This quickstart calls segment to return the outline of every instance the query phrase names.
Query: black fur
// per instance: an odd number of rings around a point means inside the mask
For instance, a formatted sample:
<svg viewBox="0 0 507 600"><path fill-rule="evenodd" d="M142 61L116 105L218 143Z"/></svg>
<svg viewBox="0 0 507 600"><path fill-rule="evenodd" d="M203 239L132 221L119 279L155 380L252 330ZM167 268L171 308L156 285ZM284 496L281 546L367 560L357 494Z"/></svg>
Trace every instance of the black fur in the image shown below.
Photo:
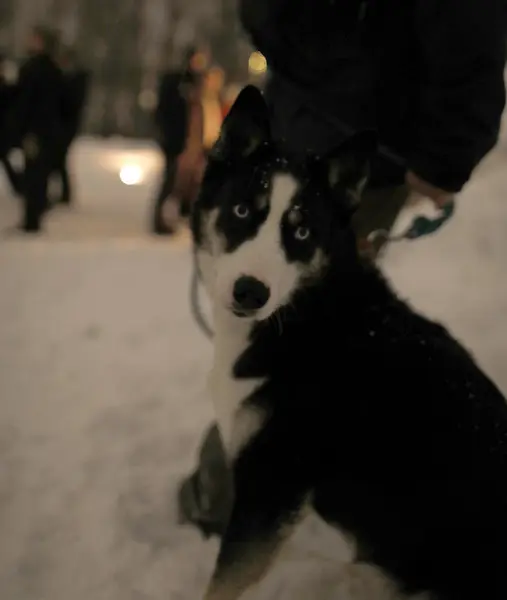
<svg viewBox="0 0 507 600"><path fill-rule="evenodd" d="M443 328L418 314L396 296L376 268L359 260L344 214L336 205L347 205L345 188L334 200L312 168L305 172L310 183L304 195L314 230L331 263L319 278L296 292L290 306L281 309L282 329L272 320L254 325L249 346L233 366L235 378L265 378L267 382L243 403L268 414L265 424L234 461L235 503L220 553L216 580L249 555L274 546L283 526L288 525L308 500L322 518L350 534L357 543L357 560L376 564L407 593L429 591L436 600L504 600L507 596L507 405L502 394L477 365L471 355ZM206 211L213 202L229 202L226 190L272 164L276 151L267 147L256 158L249 157L239 166L211 166L196 212ZM196 243L201 242L197 226ZM240 199L248 202L247 192Z"/></svg>
<svg viewBox="0 0 507 600"><path fill-rule="evenodd" d="M312 490L315 510L326 520L350 532L358 540L359 559L380 565L408 591L432 590L438 600L501 599L507 595L507 410L503 396L476 365L472 357L441 327L419 316L395 296L374 269L359 266L347 274L338 269L329 272L326 279L301 294L285 317L282 336L272 324L259 325L253 335L251 346L235 365L235 375L240 378L266 376L268 381L248 402L266 409L271 414L266 426L238 458L234 470L237 488L242 490L259 521L272 512L274 499L281 504L277 509L284 515L295 509L296 503ZM252 534L259 525L252 522Z"/></svg>

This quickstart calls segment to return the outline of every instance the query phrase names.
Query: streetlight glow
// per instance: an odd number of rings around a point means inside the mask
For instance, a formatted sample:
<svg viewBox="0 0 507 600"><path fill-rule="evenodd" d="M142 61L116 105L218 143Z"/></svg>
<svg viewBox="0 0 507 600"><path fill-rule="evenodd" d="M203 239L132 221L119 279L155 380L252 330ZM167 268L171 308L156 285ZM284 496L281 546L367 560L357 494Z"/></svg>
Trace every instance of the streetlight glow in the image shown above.
<svg viewBox="0 0 507 600"><path fill-rule="evenodd" d="M248 65L250 73L256 75L263 75L267 70L267 63L266 59L263 54L258 51L255 51L250 55Z"/></svg>
<svg viewBox="0 0 507 600"><path fill-rule="evenodd" d="M119 175L120 179L124 184L129 186L138 185L142 182L143 178L143 172L140 166L133 164L127 164L121 168Z"/></svg>

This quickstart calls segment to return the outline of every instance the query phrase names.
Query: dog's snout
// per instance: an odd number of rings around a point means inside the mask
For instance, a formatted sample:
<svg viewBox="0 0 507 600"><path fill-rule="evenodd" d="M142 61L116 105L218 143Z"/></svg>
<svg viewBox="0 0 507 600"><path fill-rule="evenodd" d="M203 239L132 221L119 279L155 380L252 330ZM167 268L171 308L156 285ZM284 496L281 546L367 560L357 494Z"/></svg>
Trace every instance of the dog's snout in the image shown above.
<svg viewBox="0 0 507 600"><path fill-rule="evenodd" d="M242 309L248 311L258 310L265 306L268 301L270 296L270 292L268 287L256 278L249 276L242 276L235 282L233 293L234 300L237 306Z"/></svg>

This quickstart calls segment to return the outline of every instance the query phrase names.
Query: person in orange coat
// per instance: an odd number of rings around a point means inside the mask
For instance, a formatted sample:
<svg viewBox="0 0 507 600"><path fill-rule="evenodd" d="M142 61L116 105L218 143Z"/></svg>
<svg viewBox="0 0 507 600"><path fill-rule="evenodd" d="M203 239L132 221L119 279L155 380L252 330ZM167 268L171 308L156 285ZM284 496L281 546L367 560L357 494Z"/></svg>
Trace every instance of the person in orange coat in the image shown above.
<svg viewBox="0 0 507 600"><path fill-rule="evenodd" d="M181 212L184 216L190 214L191 206L198 192L200 183L206 164L206 158L211 149L218 138L223 121L230 106L224 99L224 91L225 73L220 67L213 66L203 75L199 85L195 86L189 99L189 113L186 146L184 151L179 158L174 193L179 199L181 207Z"/></svg>
<svg viewBox="0 0 507 600"><path fill-rule="evenodd" d="M226 117L233 105L241 89L242 86L232 83L225 87L223 97L223 120Z"/></svg>

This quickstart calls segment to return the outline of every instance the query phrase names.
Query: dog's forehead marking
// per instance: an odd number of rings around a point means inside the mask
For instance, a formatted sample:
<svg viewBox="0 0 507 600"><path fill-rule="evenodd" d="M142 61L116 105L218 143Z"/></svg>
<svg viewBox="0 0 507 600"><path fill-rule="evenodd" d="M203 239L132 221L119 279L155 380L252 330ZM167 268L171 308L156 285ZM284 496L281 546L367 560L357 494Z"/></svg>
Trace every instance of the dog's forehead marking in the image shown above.
<svg viewBox="0 0 507 600"><path fill-rule="evenodd" d="M270 199L270 211L268 219L275 221L280 221L285 213L290 210L294 202L294 198L299 186L298 181L292 175L283 173L275 173L272 180L272 189Z"/></svg>

